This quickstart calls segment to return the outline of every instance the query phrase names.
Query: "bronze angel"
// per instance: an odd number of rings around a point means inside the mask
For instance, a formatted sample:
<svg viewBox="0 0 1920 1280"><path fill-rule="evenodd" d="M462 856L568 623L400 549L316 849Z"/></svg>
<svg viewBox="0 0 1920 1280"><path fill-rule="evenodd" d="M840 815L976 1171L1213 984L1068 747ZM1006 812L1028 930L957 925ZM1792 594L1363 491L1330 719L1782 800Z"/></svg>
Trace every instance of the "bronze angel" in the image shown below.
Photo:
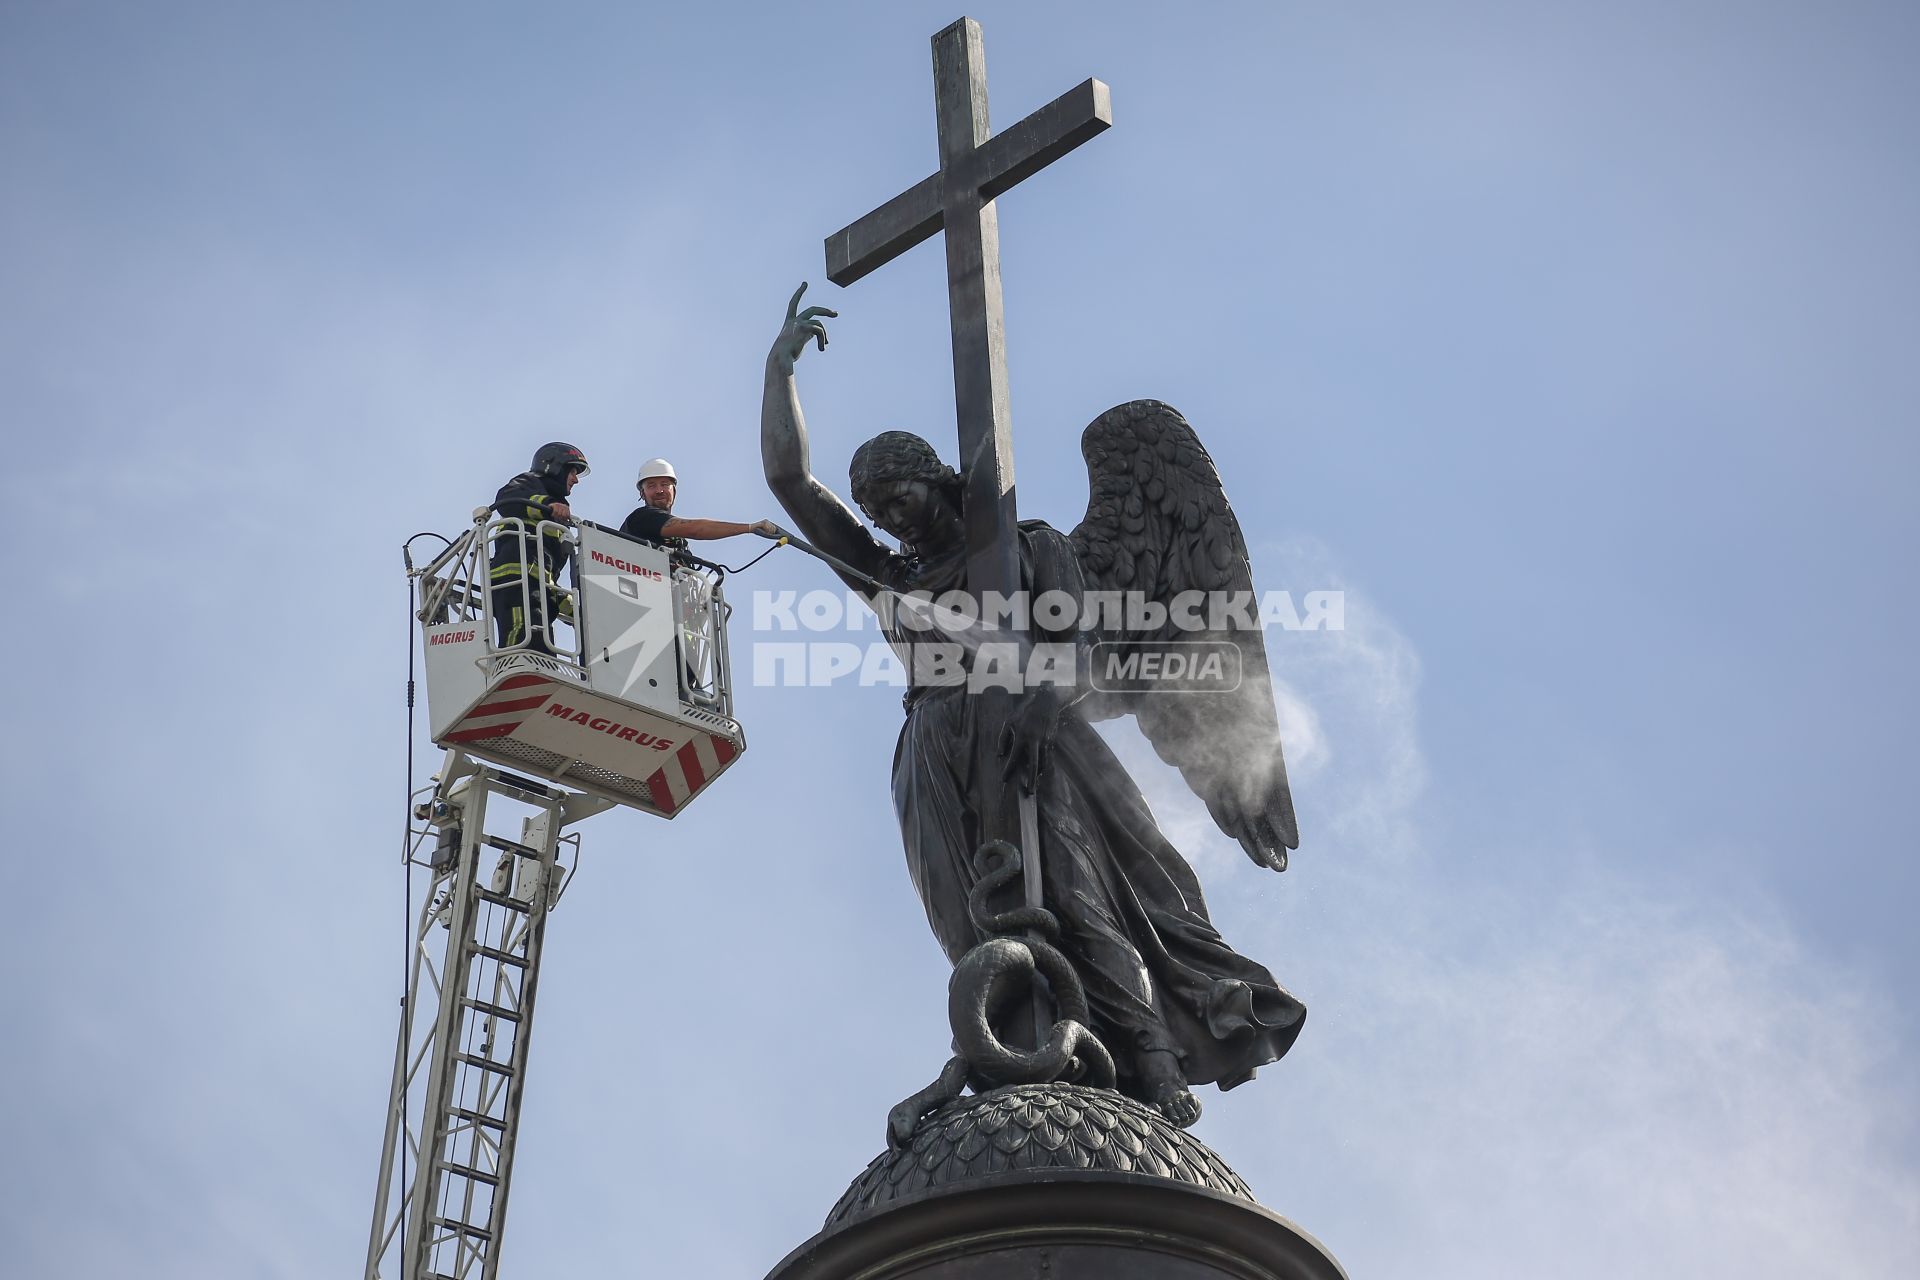
<svg viewBox="0 0 1920 1280"><path fill-rule="evenodd" d="M1232 691L1171 694L1091 692L1084 682L1024 689L1004 723L985 724L985 701L952 682L913 685L893 765L892 789L911 876L941 947L954 963L984 938L967 902L975 883L980 786L1000 783L976 778L976 736L993 732L1009 770L1036 797L1044 904L1060 921L1059 945L1084 985L1094 1032L1113 1054L1120 1088L1184 1126L1200 1113L1188 1085L1211 1083L1230 1089L1289 1050L1305 1011L1261 965L1234 952L1214 929L1192 868L1162 834L1138 788L1089 721L1131 713L1163 759L1177 767L1218 824L1260 865L1282 871L1297 834L1261 633L1248 608L1254 591L1245 543L1210 458L1180 413L1156 401L1134 401L1100 414L1082 437L1092 490L1086 515L1069 535L1029 520L1019 530L1020 585L1032 596L1059 590L1078 602L1097 592L1121 592L1166 606L1195 591L1229 606L1169 611L1157 631L1089 634L1084 609L1066 634L1046 633L1036 612L1030 639L1088 648L1096 640L1232 640L1241 653L1242 679ZM825 308L798 309L798 292L767 361L761 443L767 481L803 537L856 572L842 579L872 600L874 580L896 593L966 590L962 478L919 436L890 431L860 446L850 465L851 497L899 546L889 551L815 474L792 370L809 341L826 347ZM881 610L889 640L902 647L926 640L924 622L907 635L898 616Z"/></svg>

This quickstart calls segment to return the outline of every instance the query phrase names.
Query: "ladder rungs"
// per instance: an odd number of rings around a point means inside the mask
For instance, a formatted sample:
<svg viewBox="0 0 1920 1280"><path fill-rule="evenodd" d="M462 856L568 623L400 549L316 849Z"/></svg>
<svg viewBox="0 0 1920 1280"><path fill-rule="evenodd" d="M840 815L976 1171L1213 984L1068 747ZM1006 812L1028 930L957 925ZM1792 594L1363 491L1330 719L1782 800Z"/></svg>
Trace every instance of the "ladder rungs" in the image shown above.
<svg viewBox="0 0 1920 1280"><path fill-rule="evenodd" d="M443 1160L439 1163L442 1170L492 1186L499 1186L500 1175L474 1167Z"/></svg>
<svg viewBox="0 0 1920 1280"><path fill-rule="evenodd" d="M450 1114L457 1118L504 1132L508 1126L504 1120L478 1112L463 1108L453 1108Z"/></svg>
<svg viewBox="0 0 1920 1280"><path fill-rule="evenodd" d="M484 1241L490 1242L492 1238L491 1232L485 1228L479 1227L457 1220L437 1216L430 1219L432 1225L447 1227Z"/></svg>
<svg viewBox="0 0 1920 1280"><path fill-rule="evenodd" d="M509 1076L514 1075L514 1069L510 1064L493 1060L470 1054L463 1054L458 1057L457 1061L494 1073Z"/></svg>
<svg viewBox="0 0 1920 1280"><path fill-rule="evenodd" d="M487 889L476 889L476 896L483 901L525 914L530 911L532 904L524 900L516 898Z"/></svg>
<svg viewBox="0 0 1920 1280"><path fill-rule="evenodd" d="M494 960L503 964L509 964L522 968L527 968L528 962L525 958L499 949L476 944L472 949L473 954Z"/></svg>
<svg viewBox="0 0 1920 1280"><path fill-rule="evenodd" d="M469 997L462 997L462 1003L469 1008L486 1015L517 1023L523 1020L524 1014L520 1011Z"/></svg>

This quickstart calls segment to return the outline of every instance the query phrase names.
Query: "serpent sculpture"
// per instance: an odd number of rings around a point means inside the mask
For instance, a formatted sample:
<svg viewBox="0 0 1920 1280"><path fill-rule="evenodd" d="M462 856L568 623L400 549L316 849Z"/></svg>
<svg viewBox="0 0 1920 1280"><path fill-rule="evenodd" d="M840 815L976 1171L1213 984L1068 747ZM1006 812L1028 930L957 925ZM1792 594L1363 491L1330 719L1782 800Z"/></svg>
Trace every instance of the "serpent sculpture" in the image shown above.
<svg viewBox="0 0 1920 1280"><path fill-rule="evenodd" d="M1085 992L1068 959L1052 944L1059 936L1058 919L1047 909L1027 906L996 912L989 909L988 898L1020 875L1021 855L1010 843L993 840L972 855L977 879L967 899L971 917L981 932L991 935L968 951L955 966L949 985L949 1016L956 1052L933 1083L896 1105L888 1116L888 1146L898 1148L907 1145L920 1118L960 1095L970 1083L979 1092L1006 1085L1068 1080L1101 1088L1115 1087L1115 1066L1108 1051L1091 1030ZM1034 975L1045 977L1059 1015L1041 1046L1028 1051L1007 1045L994 1030L994 1019L1025 990L1043 999ZM1008 936L1026 930L1025 937Z"/></svg>

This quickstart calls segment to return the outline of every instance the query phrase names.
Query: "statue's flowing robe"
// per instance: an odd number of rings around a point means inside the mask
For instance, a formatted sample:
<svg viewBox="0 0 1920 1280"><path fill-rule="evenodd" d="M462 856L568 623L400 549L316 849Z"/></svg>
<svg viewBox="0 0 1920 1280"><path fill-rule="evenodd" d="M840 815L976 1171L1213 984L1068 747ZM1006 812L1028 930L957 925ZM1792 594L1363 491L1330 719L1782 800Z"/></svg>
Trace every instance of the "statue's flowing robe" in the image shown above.
<svg viewBox="0 0 1920 1280"><path fill-rule="evenodd" d="M1305 1007L1277 984L1265 967L1234 952L1214 929L1193 870L1160 831L1139 789L1093 727L1071 707L1063 713L1037 796L1044 904L1061 919L1061 945L1086 987L1095 1033L1115 1052L1123 1089L1139 1092L1131 1064L1140 1050L1170 1048L1180 1055L1187 1081L1233 1087L1285 1053L1300 1031ZM967 898L976 880L971 857L981 842L974 793L981 700L959 685L914 686L893 763L892 786L910 873L940 946L954 963L984 936L971 920ZM1021 586L1035 594L1056 589L1083 599L1081 572L1065 535L1037 521L1021 525ZM939 560L892 556L883 575L891 588L934 593L965 588L963 550ZM897 647L954 638L907 627L897 615L886 629ZM1035 631L1035 640L1071 640Z"/></svg>

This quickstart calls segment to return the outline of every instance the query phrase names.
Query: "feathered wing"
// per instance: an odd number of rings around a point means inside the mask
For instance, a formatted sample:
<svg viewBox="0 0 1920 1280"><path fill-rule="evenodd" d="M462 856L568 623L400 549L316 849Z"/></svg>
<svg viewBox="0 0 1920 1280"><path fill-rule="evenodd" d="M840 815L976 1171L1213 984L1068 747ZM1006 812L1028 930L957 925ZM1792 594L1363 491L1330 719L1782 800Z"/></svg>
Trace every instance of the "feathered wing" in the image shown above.
<svg viewBox="0 0 1920 1280"><path fill-rule="evenodd" d="M1203 592L1202 631L1182 630L1171 611L1163 626L1150 630L1103 629L1102 640L1232 641L1240 651L1242 679L1233 691L1107 693L1094 695L1085 708L1096 719L1131 712L1162 759L1177 767L1222 830L1239 841L1254 862L1281 871L1298 838L1248 554L1213 462L1182 415L1164 403L1144 399L1117 406L1096 418L1083 433L1082 451L1089 470L1090 496L1086 515L1070 536L1089 590L1131 593L1170 608L1182 592Z"/></svg>

